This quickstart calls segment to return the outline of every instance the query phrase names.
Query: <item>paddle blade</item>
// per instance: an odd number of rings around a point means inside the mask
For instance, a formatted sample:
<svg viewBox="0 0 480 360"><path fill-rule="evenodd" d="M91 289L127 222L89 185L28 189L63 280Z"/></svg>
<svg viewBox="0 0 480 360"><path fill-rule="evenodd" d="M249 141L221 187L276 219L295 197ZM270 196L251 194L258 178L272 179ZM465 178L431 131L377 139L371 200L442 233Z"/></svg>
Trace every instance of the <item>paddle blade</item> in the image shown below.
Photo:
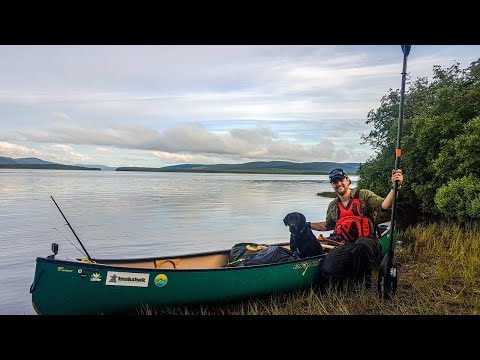
<svg viewBox="0 0 480 360"><path fill-rule="evenodd" d="M407 58L410 52L411 46L411 45L401 45L402 51Z"/></svg>
<svg viewBox="0 0 480 360"><path fill-rule="evenodd" d="M391 300L395 294L397 286L397 268L395 258L392 259L392 265L390 269L387 269L388 261L388 252L384 257L380 265L378 273L378 278L377 287L380 298Z"/></svg>

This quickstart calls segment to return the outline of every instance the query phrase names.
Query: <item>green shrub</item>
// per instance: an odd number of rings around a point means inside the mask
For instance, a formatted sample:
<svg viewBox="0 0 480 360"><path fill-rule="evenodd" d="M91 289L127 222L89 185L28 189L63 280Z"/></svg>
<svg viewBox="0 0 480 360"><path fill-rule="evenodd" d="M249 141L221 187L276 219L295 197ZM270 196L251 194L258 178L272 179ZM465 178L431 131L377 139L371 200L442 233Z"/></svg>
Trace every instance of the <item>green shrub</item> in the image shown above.
<svg viewBox="0 0 480 360"><path fill-rule="evenodd" d="M436 205L442 214L448 219L457 219L461 222L480 220L480 179L472 175L471 175L449 181L447 185L445 185L438 189L434 199Z"/></svg>

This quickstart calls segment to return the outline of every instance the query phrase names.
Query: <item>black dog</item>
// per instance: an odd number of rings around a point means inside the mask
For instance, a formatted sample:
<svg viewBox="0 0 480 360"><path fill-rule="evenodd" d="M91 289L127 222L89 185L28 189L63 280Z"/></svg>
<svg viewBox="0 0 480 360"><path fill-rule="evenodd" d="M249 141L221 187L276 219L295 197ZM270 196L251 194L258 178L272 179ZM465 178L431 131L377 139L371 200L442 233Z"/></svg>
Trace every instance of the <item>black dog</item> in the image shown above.
<svg viewBox="0 0 480 360"><path fill-rule="evenodd" d="M322 247L313 233L303 214L296 212L288 213L283 220L284 224L289 227L290 235L290 250L298 253L300 258L304 258L323 254L324 252Z"/></svg>

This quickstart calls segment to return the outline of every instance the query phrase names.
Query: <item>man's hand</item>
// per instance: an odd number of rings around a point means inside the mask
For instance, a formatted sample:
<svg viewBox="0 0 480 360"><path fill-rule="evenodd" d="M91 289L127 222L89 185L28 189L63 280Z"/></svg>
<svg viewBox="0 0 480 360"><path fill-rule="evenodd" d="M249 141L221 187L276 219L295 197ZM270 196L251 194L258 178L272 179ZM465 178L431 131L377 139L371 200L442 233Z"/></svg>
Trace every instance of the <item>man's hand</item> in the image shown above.
<svg viewBox="0 0 480 360"><path fill-rule="evenodd" d="M393 169L391 179L392 184L393 186L398 179L398 189L400 189L403 183L403 174L401 169L396 169L398 170Z"/></svg>

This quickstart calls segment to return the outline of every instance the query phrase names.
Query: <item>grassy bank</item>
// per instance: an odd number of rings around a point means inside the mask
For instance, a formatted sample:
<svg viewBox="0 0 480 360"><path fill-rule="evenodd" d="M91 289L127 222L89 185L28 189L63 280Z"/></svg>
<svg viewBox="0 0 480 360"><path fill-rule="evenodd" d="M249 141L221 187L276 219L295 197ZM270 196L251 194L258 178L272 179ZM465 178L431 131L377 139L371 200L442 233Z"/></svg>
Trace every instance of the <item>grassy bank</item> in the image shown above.
<svg viewBox="0 0 480 360"><path fill-rule="evenodd" d="M318 192L317 195L318 196L333 198L337 197L337 196L336 192L332 191L330 192Z"/></svg>
<svg viewBox="0 0 480 360"><path fill-rule="evenodd" d="M367 290L362 288L357 291L311 288L287 293L275 294L262 298L254 298L228 305L214 306L158 308L146 308L138 310L140 314L162 314L185 315L193 314L218 315L355 315L415 315L480 314L480 239L479 226L460 227L456 225L439 224L413 226L398 234L402 244L395 251L398 267L398 286L395 298L391 301L380 300L375 286Z"/></svg>

